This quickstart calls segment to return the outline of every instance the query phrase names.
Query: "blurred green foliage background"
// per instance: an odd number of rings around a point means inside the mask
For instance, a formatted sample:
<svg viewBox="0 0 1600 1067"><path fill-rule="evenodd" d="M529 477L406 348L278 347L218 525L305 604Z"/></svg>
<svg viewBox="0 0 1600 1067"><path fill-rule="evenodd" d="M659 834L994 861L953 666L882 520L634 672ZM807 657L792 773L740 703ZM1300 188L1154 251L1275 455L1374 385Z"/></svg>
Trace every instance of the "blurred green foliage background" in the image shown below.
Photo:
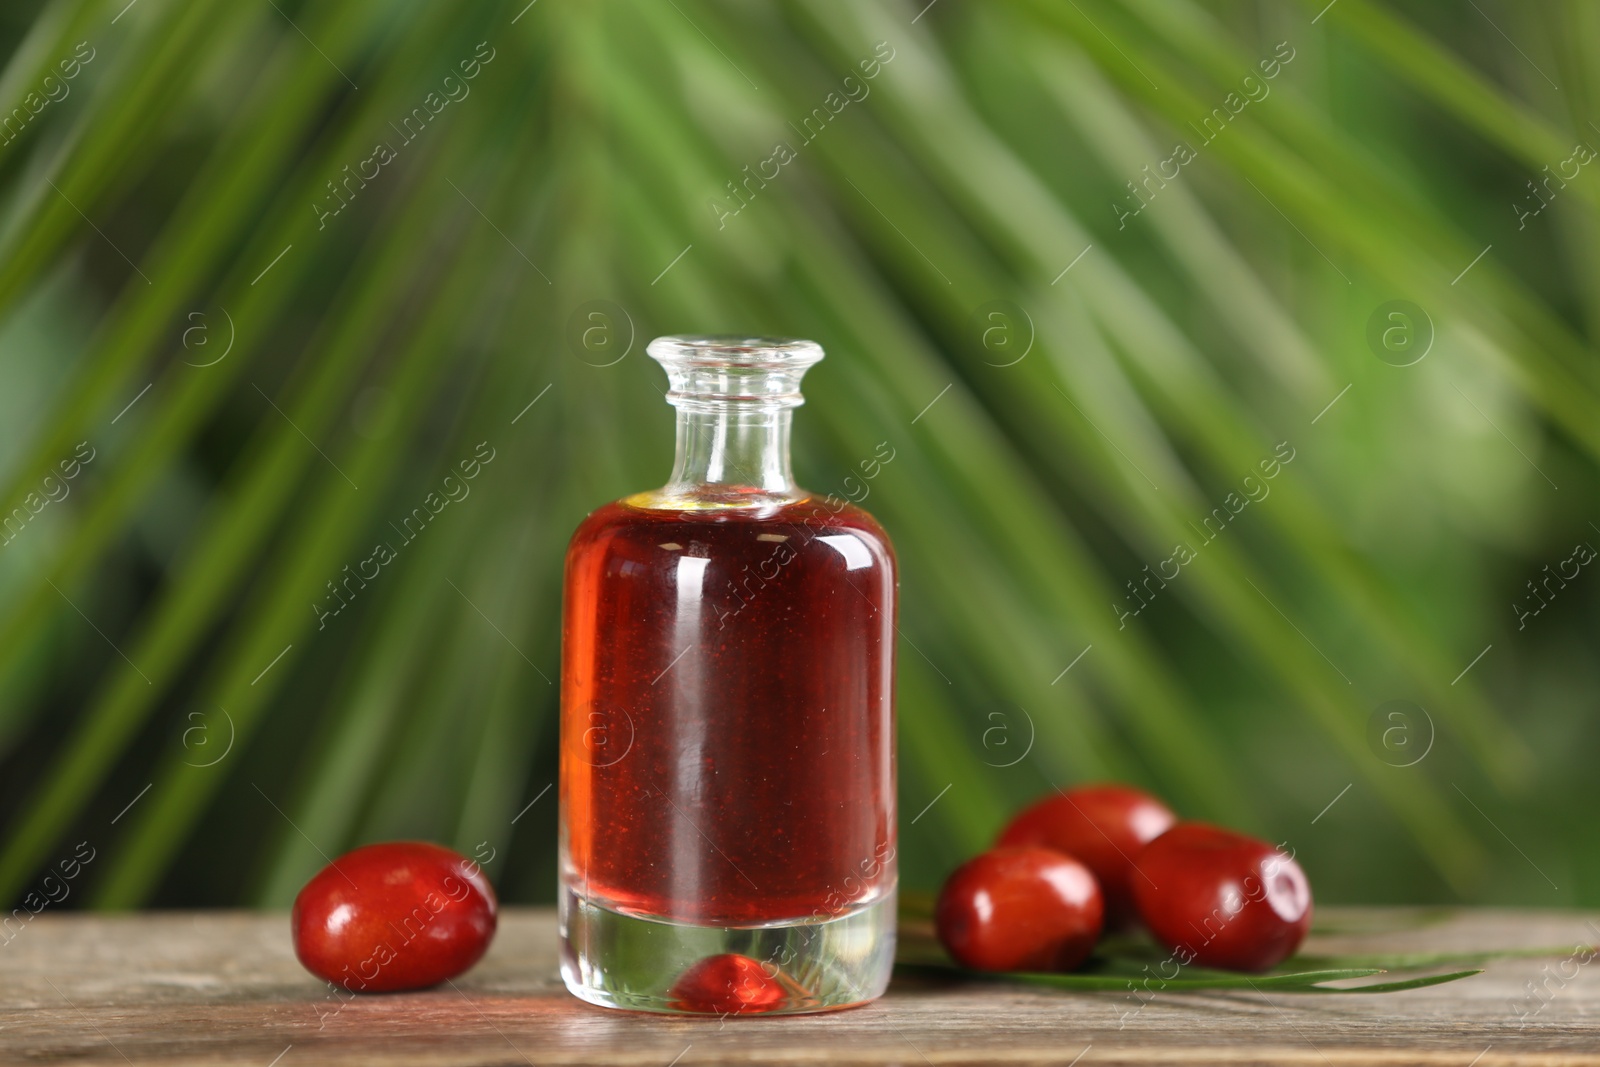
<svg viewBox="0 0 1600 1067"><path fill-rule="evenodd" d="M902 566L900 685L903 879L923 888L990 839L1012 809L1057 784L1111 777L1147 784L1182 810L1292 844L1324 901L1457 901L1600 905L1595 642L1599 507L1600 165L1600 6L1580 0L1320 0L552 1L454 4L413 0L24 0L0 11L0 447L0 895L15 901L81 840L96 850L68 906L284 904L326 857L375 838L426 836L477 854L509 900L552 899L560 564L566 536L593 506L665 480L673 420L643 342L665 332L803 335L827 348L795 424L801 483L840 496L881 441L896 451L863 500L894 535ZM422 505L435 514L394 560L372 563L373 546ZM461 461L488 454L475 479L445 482Z"/></svg>

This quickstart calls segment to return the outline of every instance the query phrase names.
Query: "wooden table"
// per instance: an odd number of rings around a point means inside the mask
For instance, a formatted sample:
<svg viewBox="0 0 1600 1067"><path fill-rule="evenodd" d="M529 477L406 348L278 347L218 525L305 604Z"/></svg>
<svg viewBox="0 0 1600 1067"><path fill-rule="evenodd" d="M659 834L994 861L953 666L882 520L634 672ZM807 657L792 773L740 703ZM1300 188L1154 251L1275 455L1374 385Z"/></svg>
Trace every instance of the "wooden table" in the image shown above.
<svg viewBox="0 0 1600 1067"><path fill-rule="evenodd" d="M1273 992L1162 994L1145 1005L1118 993L1072 994L1022 987L898 978L887 997L871 1006L825 1016L694 1020L609 1011L583 1005L564 991L556 970L554 918L548 910L511 909L484 963L458 981L434 991L339 1000L301 969L292 955L285 916L240 913L157 913L119 916L41 915L0 948L0 1063L217 1064L286 1067L315 1063L408 1065L596 1063L675 1067L715 1063L824 1064L1133 1064L1430 1064L1485 1067L1498 1064L1600 1064L1600 967L1573 959L1574 946L1600 943L1600 922L1574 913L1327 909L1318 915L1322 933L1305 946L1316 953L1561 947L1549 957L1497 960L1475 979L1395 994L1335 996Z"/></svg>

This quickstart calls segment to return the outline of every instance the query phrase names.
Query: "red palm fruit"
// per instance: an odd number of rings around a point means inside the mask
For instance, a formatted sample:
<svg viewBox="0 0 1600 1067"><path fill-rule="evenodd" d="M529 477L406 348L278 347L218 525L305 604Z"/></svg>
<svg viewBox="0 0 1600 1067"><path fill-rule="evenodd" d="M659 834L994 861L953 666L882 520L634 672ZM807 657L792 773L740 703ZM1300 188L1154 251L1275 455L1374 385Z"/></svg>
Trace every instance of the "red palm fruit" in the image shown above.
<svg viewBox="0 0 1600 1067"><path fill-rule="evenodd" d="M1107 930L1130 925L1138 917L1130 881L1135 875L1132 861L1145 845L1168 830L1176 821L1174 814L1159 801L1145 792L1125 786L1105 784L1080 787L1045 797L1019 814L1003 831L996 842L997 846L1047 846L1077 858L1093 872L1104 895Z"/></svg>

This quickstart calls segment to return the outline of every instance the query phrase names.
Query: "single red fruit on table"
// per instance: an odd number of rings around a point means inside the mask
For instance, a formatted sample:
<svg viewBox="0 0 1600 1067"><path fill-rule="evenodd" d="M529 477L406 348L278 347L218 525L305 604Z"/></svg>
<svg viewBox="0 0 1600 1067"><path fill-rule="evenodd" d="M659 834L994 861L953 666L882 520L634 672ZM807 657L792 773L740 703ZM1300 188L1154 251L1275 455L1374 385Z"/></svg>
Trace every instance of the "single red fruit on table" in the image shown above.
<svg viewBox="0 0 1600 1067"><path fill-rule="evenodd" d="M1157 939L1172 951L1179 963L1247 971L1266 970L1293 954L1309 929L1312 916L1312 896L1308 879L1293 857L1260 840L1210 825L1192 822L1178 824L1139 853L1133 887L1141 917Z"/></svg>
<svg viewBox="0 0 1600 1067"><path fill-rule="evenodd" d="M1100 889L1089 869L1072 857L1044 847L1010 847L988 850L958 868L945 883L936 903L935 918L939 938L954 959L965 967L989 971L1034 971L1071 970L1088 957L1102 929L1103 905Z"/></svg>
<svg viewBox="0 0 1600 1067"><path fill-rule="evenodd" d="M799 990L779 973L770 974L760 961L741 954L727 953L704 958L684 971L669 990L670 1005L680 1011L713 1014L753 1014L771 1011L791 1004Z"/></svg>
<svg viewBox="0 0 1600 1067"><path fill-rule="evenodd" d="M482 957L497 928L497 904L495 893L478 866L452 850L428 842L404 841L363 846L338 858L311 879L296 897L291 916L291 929L297 956L311 973L355 992L383 992L427 987L464 972Z"/></svg>
<svg viewBox="0 0 1600 1067"><path fill-rule="evenodd" d="M1152 795L1130 787L1105 784L1084 786L1043 798L1015 817L997 839L997 846L1041 846L1056 849L1079 860L1093 872L1104 896L1106 928L1113 929L1132 924L1137 916L1130 880L1135 876L1133 860L1146 844L1167 831L1177 821L1173 813Z"/></svg>

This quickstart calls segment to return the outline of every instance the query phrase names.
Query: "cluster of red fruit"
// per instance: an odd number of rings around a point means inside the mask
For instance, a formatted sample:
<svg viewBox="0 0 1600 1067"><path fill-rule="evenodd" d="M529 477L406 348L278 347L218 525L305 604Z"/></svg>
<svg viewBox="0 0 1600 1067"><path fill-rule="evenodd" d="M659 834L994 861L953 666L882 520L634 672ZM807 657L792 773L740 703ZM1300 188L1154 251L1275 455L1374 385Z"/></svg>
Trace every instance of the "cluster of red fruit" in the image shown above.
<svg viewBox="0 0 1600 1067"><path fill-rule="evenodd" d="M1002 832L995 845L952 873L938 897L935 916L939 939L960 965L985 971L1065 971L1086 961L1103 930L1123 929L1140 920L1180 963L1253 972L1268 969L1294 953L1311 925L1312 900L1308 879L1292 856L1263 841L1204 823L1179 821L1159 800L1137 789L1098 784L1051 796L1022 811Z"/></svg>

